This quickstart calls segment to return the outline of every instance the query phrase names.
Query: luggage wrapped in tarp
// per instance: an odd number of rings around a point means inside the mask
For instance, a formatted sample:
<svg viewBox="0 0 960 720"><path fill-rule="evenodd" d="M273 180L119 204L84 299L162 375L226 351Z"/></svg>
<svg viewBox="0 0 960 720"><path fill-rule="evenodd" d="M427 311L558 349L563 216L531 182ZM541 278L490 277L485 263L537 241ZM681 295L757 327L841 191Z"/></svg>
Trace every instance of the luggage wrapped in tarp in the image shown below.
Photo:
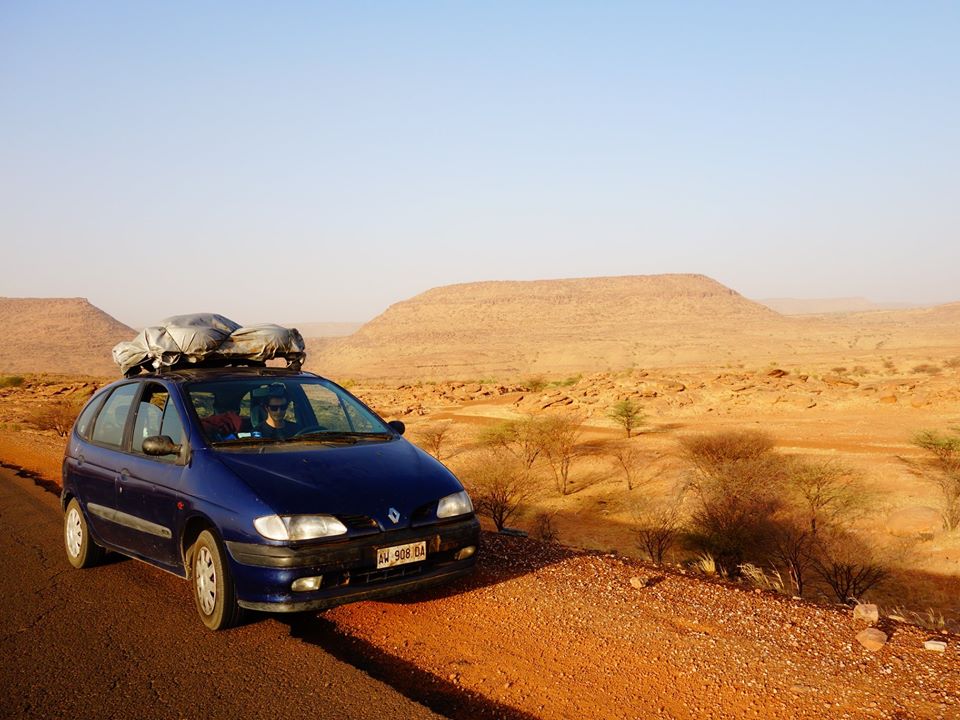
<svg viewBox="0 0 960 720"><path fill-rule="evenodd" d="M162 320L159 325L145 328L131 341L118 343L112 350L113 357L125 377L132 377L144 370L158 370L197 366L219 366L245 364L263 364L268 360L280 358L287 360L287 367L299 370L305 358L305 344L298 330L269 324L245 327L219 314L193 314L176 316Z"/></svg>

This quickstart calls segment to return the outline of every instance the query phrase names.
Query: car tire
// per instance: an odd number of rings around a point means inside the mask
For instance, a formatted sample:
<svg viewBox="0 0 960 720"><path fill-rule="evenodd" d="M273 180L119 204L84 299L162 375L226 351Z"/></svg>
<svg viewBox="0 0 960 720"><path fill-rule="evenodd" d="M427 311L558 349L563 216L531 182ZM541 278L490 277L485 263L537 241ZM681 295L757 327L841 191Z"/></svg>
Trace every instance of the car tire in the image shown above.
<svg viewBox="0 0 960 720"><path fill-rule="evenodd" d="M209 530L204 530L198 537L191 550L191 578L194 598L197 610L204 625L214 631L227 629L236 625L241 619L241 610L237 604L234 585L222 546L215 534Z"/></svg>
<svg viewBox="0 0 960 720"><path fill-rule="evenodd" d="M88 524L79 502L76 498L72 498L68 504L64 514L64 539L67 558L72 566L79 569L87 568L96 565L102 560L105 553L104 549L97 545L91 536Z"/></svg>

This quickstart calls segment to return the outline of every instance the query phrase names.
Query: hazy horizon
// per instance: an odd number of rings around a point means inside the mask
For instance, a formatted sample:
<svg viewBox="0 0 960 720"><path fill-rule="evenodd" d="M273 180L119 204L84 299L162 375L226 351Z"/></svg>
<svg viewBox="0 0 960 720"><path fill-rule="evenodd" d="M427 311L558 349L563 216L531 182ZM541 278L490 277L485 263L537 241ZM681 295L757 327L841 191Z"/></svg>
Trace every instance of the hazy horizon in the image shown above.
<svg viewBox="0 0 960 720"><path fill-rule="evenodd" d="M133 327L185 312L219 312L244 321L362 322L429 288L463 282L681 273L702 273L752 299L863 297L877 303L935 304L958 301L960 136L958 92L960 5L886 7L865 3L772 6L759 3L561 4L261 5L5 4L0 10L0 228L5 260L0 296L84 298Z"/></svg>

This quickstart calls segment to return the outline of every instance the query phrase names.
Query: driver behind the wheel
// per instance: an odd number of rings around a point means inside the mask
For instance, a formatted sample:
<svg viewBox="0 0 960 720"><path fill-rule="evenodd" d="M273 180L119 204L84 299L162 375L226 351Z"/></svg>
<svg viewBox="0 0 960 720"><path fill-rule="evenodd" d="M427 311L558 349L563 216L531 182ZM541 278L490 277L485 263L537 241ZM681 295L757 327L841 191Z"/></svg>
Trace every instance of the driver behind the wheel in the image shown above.
<svg viewBox="0 0 960 720"><path fill-rule="evenodd" d="M262 401L265 418L261 423L254 428L254 436L258 433L260 437L275 439L285 439L294 435L299 429L296 423L286 420L286 414L290 401L287 396L285 386L281 383L272 383L268 389L268 393Z"/></svg>

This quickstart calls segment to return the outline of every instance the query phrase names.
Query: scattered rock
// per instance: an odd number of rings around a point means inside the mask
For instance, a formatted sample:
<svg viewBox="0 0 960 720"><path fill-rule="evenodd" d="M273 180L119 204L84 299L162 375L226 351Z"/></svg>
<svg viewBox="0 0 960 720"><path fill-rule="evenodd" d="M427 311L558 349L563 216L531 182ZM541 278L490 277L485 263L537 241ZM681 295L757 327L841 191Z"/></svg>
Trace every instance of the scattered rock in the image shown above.
<svg viewBox="0 0 960 720"><path fill-rule="evenodd" d="M686 389L686 385L682 382L670 380L663 380L659 382L661 387L665 392L676 393L684 392Z"/></svg>
<svg viewBox="0 0 960 720"><path fill-rule="evenodd" d="M877 623L879 619L879 612L876 604L858 603L853 610L853 616L854 620L862 621L872 625Z"/></svg>
<svg viewBox="0 0 960 720"><path fill-rule="evenodd" d="M883 404L894 404L898 402L898 397L894 394L886 395L879 398L879 402Z"/></svg>
<svg viewBox="0 0 960 720"><path fill-rule="evenodd" d="M933 639L931 639L924 642L924 649L929 651L940 652L942 653L946 651L947 643L944 641Z"/></svg>
<svg viewBox="0 0 960 720"><path fill-rule="evenodd" d="M789 374L788 371L778 368L776 368L771 370L766 374L770 377L776 378L780 378L785 376Z"/></svg>
<svg viewBox="0 0 960 720"><path fill-rule="evenodd" d="M887 641L888 637L885 633L875 628L867 628L856 635L856 640L866 649L870 651L876 651L882 648Z"/></svg>
<svg viewBox="0 0 960 720"><path fill-rule="evenodd" d="M651 577L635 576L630 578L629 582L632 587L636 589L642 589L652 587L663 581L664 576L662 575L649 576Z"/></svg>
<svg viewBox="0 0 960 720"><path fill-rule="evenodd" d="M840 386L859 387L859 382L850 378L837 375L827 375L823 377L823 382L832 386Z"/></svg>

